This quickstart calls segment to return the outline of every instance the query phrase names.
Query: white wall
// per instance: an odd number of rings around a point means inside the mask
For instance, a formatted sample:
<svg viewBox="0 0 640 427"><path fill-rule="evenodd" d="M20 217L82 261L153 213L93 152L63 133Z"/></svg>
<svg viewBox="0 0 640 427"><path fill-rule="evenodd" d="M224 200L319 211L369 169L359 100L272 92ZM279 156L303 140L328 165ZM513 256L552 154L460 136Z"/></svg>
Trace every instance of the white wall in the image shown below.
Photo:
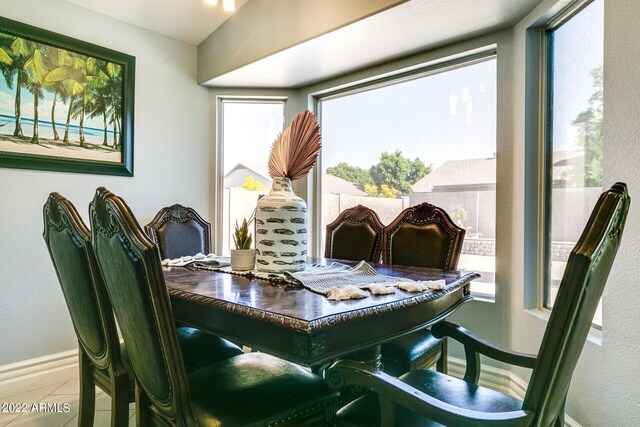
<svg viewBox="0 0 640 427"><path fill-rule="evenodd" d="M565 411L582 426L640 426L640 341L637 336L640 325L640 297L638 282L640 271L638 256L640 244L640 177L637 172L640 155L638 140L638 124L640 120L640 26L640 2L633 0L605 0L604 92L604 188L618 181L628 183L632 203L621 246L603 297L603 334L593 333L586 344L574 373ZM512 295L510 311L511 331L511 346L522 351L537 352L546 324L546 313L542 310L525 310L527 278L532 262L526 255L525 227L519 225L525 223L525 177L523 173L526 163L525 148L529 142L525 136L525 89L530 82L525 82L526 63L525 46L525 31L560 10L566 1L549 0L544 2L515 28L515 49L517 53L514 71L515 85L514 170L516 171L511 189L514 195L514 217L522 219L515 222L511 237L514 243L514 267L511 279ZM528 376L526 371L516 370L525 380Z"/></svg>
<svg viewBox="0 0 640 427"><path fill-rule="evenodd" d="M97 187L103 185L123 197L130 205L142 224L148 222L161 207L174 203L181 203L192 206L206 218L212 218L212 153L209 117L209 96L207 90L196 85L196 48L142 29L103 16L60 0L32 0L26 1L0 0L0 15L12 19L136 56L136 73L134 131L134 177L120 177L0 168L0 365L51 354L75 348L76 341L67 310L42 238L42 207L49 193L55 190L72 201L87 222L87 207Z"/></svg>

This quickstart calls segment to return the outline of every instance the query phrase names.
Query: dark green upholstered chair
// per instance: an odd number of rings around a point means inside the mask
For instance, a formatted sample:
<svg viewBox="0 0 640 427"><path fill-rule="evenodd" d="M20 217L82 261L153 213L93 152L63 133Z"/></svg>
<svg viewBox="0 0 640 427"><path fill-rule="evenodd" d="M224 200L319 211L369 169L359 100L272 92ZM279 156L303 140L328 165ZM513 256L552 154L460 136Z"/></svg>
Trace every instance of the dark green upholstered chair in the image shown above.
<svg viewBox="0 0 640 427"><path fill-rule="evenodd" d="M442 208L425 202L408 208L401 212L393 222L384 228L382 263L416 266L449 270L456 270L459 259L465 234L464 229L456 225ZM382 345L381 353L384 370L391 375L398 376L410 370L422 369L431 366L437 362L438 371L447 373L446 340L436 339L428 328L401 337L391 342Z"/></svg>
<svg viewBox="0 0 640 427"><path fill-rule="evenodd" d="M116 317L129 354L136 381L136 411L138 425L209 426L321 425L331 421L336 409L338 393L328 388L321 378L294 364L260 353L242 354L214 364L189 375L186 371L174 327L174 320L157 247L144 233L124 201L104 188L98 188L89 210L92 229L92 243Z"/></svg>
<svg viewBox="0 0 640 427"><path fill-rule="evenodd" d="M362 205L357 206L344 210L334 221L326 226L325 251L324 257L359 261L364 260L370 262L379 262L382 249L382 236L383 226L376 212Z"/></svg>
<svg viewBox="0 0 640 427"><path fill-rule="evenodd" d="M184 256L200 253L206 254L210 253L211 227L210 223L203 219L194 209L179 204L175 204L169 207L162 208L156 215L151 222L144 227L145 231L152 241L158 244L162 259L168 258L172 259Z"/></svg>
<svg viewBox="0 0 640 427"><path fill-rule="evenodd" d="M133 401L133 381L130 381L120 350L120 345L110 305L90 244L90 233L72 204L58 193L51 193L43 208L44 220L44 238L60 283L78 340L79 365L80 371L80 395L79 426L93 426L95 399L95 386L99 387L112 397L112 425L120 426L127 425L129 414L129 402Z"/></svg>
<svg viewBox="0 0 640 427"><path fill-rule="evenodd" d="M57 274L79 343L80 393L79 426L93 426L95 404L95 385L111 396L112 408L112 426L126 426L129 418L129 402L134 401L134 383L129 359L125 347L120 344L111 307L90 241L90 233L72 203L57 193L51 193L43 208L44 224L44 238ZM242 353L241 349L226 341L191 328L178 328L177 333L190 372L203 368L214 362Z"/></svg>
<svg viewBox="0 0 640 427"><path fill-rule="evenodd" d="M459 326L446 322L433 326L433 335L453 337L464 345L467 363L465 377L461 380L430 370L411 371L398 379L354 361L340 361L331 366L325 374L331 383L338 387L344 384L358 384L374 391L344 407L338 413L338 426L432 426L436 425L513 426L564 426L564 406L571 378L590 329L595 312L620 243L630 201L625 184L617 183L601 195L581 236L570 255L554 306L537 356L513 352L495 347ZM510 364L534 369L523 401L477 385L479 374L479 354Z"/></svg>

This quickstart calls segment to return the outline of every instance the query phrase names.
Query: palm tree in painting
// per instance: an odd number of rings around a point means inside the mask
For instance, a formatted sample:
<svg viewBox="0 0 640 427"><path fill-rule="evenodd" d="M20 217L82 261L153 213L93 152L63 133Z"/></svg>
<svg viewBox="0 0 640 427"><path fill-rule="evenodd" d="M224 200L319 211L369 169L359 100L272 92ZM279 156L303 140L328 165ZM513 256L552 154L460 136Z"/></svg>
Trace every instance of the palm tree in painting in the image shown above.
<svg viewBox="0 0 640 427"><path fill-rule="evenodd" d="M55 111L58 99L63 102L67 102L70 96L63 83L69 74L69 68L72 64L73 59L67 50L52 47L48 49L47 64L49 70L45 78L44 87L49 91L54 93L54 97L51 110L51 123L54 139L54 141L59 141L60 138L56 128Z"/></svg>
<svg viewBox="0 0 640 427"><path fill-rule="evenodd" d="M21 122L21 112L20 108L21 98L21 88L27 84L27 77L25 67L26 63L33 53L36 44L33 42L16 36L11 44L11 57L13 61L12 66L16 71L17 76L15 100L15 125L14 136L22 138L23 134Z"/></svg>
<svg viewBox="0 0 640 427"><path fill-rule="evenodd" d="M63 140L64 143L69 143L69 131L71 119L74 111L74 107L77 98L83 94L87 85L86 74L86 61L76 55L68 53L69 59L62 69L55 76L51 75L51 80L61 79L62 83L62 88L61 95L64 101L68 105L68 109Z"/></svg>
<svg viewBox="0 0 640 427"><path fill-rule="evenodd" d="M14 64L12 56L11 44L15 39L15 37L0 32L0 71L2 74L9 89L13 89L13 81L17 70Z"/></svg>
<svg viewBox="0 0 640 427"><path fill-rule="evenodd" d="M107 85L108 77L104 71L102 71L98 65L98 60L89 56L85 61L76 57L76 64L81 61L85 64L78 68L84 78L84 86L81 94L70 107L74 118L79 119L79 133L80 145L86 147L86 140L84 130L84 120L88 110L90 110L96 95L96 91L102 89Z"/></svg>
<svg viewBox="0 0 640 427"><path fill-rule="evenodd" d="M119 138L121 128L120 119L122 112L122 84L121 65L111 63L107 63L107 73L109 77L108 90L110 98L107 113L113 126L113 148L118 149L121 141L121 137Z"/></svg>
<svg viewBox="0 0 640 427"><path fill-rule="evenodd" d="M34 43L33 46L33 50L30 55L24 66L25 74L25 84L27 88L34 96L34 107L33 130L33 134L30 142L38 144L38 122L39 118L38 113L38 109L39 99L44 98L44 90L43 86L45 82L45 78L49 72L45 62L45 56L42 48Z"/></svg>
<svg viewBox="0 0 640 427"><path fill-rule="evenodd" d="M0 32L0 70L8 88L9 89L13 89L14 80L17 70L12 55L11 45L15 39L15 37Z"/></svg>
<svg viewBox="0 0 640 427"><path fill-rule="evenodd" d="M107 138L108 132L108 119L112 114L112 105L114 97L113 93L119 89L117 82L119 78L119 67L109 62L99 61L97 63L96 75L92 77L92 81L90 87L93 92L93 97L91 101L87 112L91 118L101 116L103 120L103 146L108 146ZM114 149L116 146L116 142L114 139ZM113 119L111 117L110 123Z"/></svg>

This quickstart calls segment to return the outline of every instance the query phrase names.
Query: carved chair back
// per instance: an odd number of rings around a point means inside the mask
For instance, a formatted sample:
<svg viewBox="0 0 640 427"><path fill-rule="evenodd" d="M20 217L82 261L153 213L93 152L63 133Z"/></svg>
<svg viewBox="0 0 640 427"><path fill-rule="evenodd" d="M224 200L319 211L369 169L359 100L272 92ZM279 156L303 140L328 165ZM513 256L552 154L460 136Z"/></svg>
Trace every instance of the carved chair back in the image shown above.
<svg viewBox="0 0 640 427"><path fill-rule="evenodd" d="M326 226L325 258L334 258L360 261L379 262L382 248L382 236L383 226L376 212L369 208L362 205L357 206L344 210L334 221Z"/></svg>
<svg viewBox="0 0 640 427"><path fill-rule="evenodd" d="M194 255L199 252L206 254L210 253L211 227L210 223L203 219L194 209L179 204L175 204L169 207L162 208L156 215L152 221L144 227L147 234L151 239L158 244L162 258L176 258L187 255Z"/></svg>
<svg viewBox="0 0 640 427"><path fill-rule="evenodd" d="M188 398L188 389L184 365L179 345L157 246L145 234L125 202L102 186L97 191L89 209L92 232L92 243L117 320L128 351L136 378L136 399L139 411L145 411L147 401L154 409L153 414L178 425L196 425Z"/></svg>
<svg viewBox="0 0 640 427"><path fill-rule="evenodd" d="M630 203L630 198L625 184L617 183L601 195L579 240L570 254L535 365L522 408L536 412L536 425L551 425L553 421L562 410L572 375L592 324L592 320L601 296L619 246Z"/></svg>
<svg viewBox="0 0 640 427"><path fill-rule="evenodd" d="M133 398L133 387L123 361L112 308L90 242L90 233L72 203L56 192L50 194L43 208L44 226L43 236L48 249L69 311L79 344L80 392L79 423L83 425L92 425L94 418L96 384L111 397L112 403L111 417L113 425L122 425L129 417L129 403Z"/></svg>
<svg viewBox="0 0 640 427"><path fill-rule="evenodd" d="M425 202L403 210L393 222L385 227L383 233L383 262L387 264L395 264L452 270L456 269L462 248L465 230L454 223L444 209Z"/></svg>
<svg viewBox="0 0 640 427"><path fill-rule="evenodd" d="M81 349L92 364L101 369L109 368L114 359L120 360L119 342L111 307L102 279L97 266L93 250L90 244L90 233L72 203L58 193L52 192L43 208L44 226L43 236L46 244L64 296Z"/></svg>

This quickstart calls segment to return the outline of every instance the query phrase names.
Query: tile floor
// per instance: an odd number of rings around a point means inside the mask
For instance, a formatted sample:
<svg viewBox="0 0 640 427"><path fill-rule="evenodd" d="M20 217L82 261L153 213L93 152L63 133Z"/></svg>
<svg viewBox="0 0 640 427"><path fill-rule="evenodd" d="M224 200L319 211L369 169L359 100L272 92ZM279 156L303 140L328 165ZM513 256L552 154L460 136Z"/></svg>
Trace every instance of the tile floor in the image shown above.
<svg viewBox="0 0 640 427"><path fill-rule="evenodd" d="M47 386L5 397L0 399L3 408L5 403L17 404L26 403L27 412L21 413L12 413L0 412L0 427L12 427L16 426L27 427L69 427L78 425L79 387L79 380L75 379L55 385ZM106 394L96 387L96 395L94 427L109 427L111 414L111 398ZM57 406L49 405L50 409L58 408L60 412L43 412L31 411L33 403L59 404ZM129 426L135 426L135 403L130 403L130 417ZM63 405L68 403L68 411L64 412L67 407Z"/></svg>

